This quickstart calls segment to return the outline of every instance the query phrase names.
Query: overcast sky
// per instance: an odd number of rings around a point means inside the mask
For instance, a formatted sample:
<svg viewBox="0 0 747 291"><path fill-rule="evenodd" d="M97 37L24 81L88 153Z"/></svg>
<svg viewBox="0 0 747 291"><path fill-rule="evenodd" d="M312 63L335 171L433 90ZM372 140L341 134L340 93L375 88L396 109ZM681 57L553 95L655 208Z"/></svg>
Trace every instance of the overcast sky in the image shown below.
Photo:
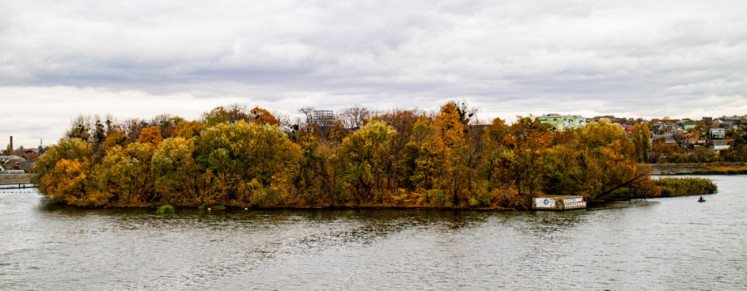
<svg viewBox="0 0 747 291"><path fill-rule="evenodd" d="M411 108L435 109L450 99L463 99L479 109L479 118L486 120L498 117L514 121L516 115L556 113L590 116L606 114L634 117L693 117L747 114L747 1L572 0L568 1L400 1L66 1L0 0L0 147L5 148L11 134L17 146L36 147L42 137L45 144L57 142L76 115L111 114L119 120L135 117L150 118L164 112L192 119L215 107L236 102L293 115L303 105L323 109L339 109L357 104L374 109Z"/></svg>

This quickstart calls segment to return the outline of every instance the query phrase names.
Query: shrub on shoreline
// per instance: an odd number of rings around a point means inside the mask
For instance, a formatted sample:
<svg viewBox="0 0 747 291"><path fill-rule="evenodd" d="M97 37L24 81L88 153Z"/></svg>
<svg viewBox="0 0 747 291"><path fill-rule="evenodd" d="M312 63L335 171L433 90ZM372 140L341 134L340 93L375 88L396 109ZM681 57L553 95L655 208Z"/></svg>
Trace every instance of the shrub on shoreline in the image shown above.
<svg viewBox="0 0 747 291"><path fill-rule="evenodd" d="M711 179L704 178L688 177L680 178L668 177L666 178L661 178L654 180L656 185L661 188L661 196L666 197L687 196L717 193L717 187Z"/></svg>
<svg viewBox="0 0 747 291"><path fill-rule="evenodd" d="M171 205L170 205L166 204L168 205L163 205L158 207L156 211L156 214L170 214L175 213L175 208Z"/></svg>
<svg viewBox="0 0 747 291"><path fill-rule="evenodd" d="M747 168L720 167L716 167L718 168L713 168L697 170L691 172L693 173L690 174L701 175L728 175L747 174Z"/></svg>

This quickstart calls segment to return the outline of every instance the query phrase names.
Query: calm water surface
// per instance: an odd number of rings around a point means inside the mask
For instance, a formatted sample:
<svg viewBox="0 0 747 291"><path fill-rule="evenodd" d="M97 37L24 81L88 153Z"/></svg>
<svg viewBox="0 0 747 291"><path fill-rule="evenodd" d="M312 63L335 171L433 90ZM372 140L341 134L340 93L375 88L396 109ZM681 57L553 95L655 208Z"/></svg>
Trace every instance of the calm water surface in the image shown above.
<svg viewBox="0 0 747 291"><path fill-rule="evenodd" d="M603 208L566 212L465 212L418 210L339 210L215 211L179 210L173 215L156 215L150 210L83 210L51 206L34 190L0 190L0 289L85 289L302 289L449 289L687 289L746 290L747 283L747 176L709 176L718 184L719 194L705 196L707 203L696 203L697 196L617 203Z"/></svg>

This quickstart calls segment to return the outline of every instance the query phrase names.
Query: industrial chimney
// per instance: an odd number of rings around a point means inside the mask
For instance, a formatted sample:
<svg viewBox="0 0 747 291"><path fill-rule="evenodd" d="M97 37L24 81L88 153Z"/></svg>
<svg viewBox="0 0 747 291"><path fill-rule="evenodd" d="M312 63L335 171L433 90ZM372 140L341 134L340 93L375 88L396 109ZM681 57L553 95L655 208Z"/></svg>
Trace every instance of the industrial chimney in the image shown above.
<svg viewBox="0 0 747 291"><path fill-rule="evenodd" d="M10 136L9 151L8 155L12 155L14 150L13 143L13 136Z"/></svg>

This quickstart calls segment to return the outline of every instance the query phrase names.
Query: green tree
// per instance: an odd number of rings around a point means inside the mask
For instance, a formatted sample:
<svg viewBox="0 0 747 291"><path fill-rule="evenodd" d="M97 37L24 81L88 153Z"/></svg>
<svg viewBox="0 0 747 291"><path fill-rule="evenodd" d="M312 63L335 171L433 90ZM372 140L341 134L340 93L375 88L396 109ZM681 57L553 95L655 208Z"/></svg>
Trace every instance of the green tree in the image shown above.
<svg viewBox="0 0 747 291"><path fill-rule="evenodd" d="M650 131L648 125L645 123L640 123L634 125L631 136L632 141L635 147L635 155L637 158L638 162L648 162L648 152L651 146L650 141Z"/></svg>
<svg viewBox="0 0 747 291"><path fill-rule="evenodd" d="M547 194L566 195L583 195L587 193L589 188L594 182L589 180L591 168L589 158L585 149L576 139L570 139L567 142L553 146L544 152L543 158L547 175L547 181L543 190Z"/></svg>
<svg viewBox="0 0 747 291"><path fill-rule="evenodd" d="M201 201L198 193L197 180L199 168L193 157L194 149L193 140L180 137L165 139L158 147L153 155L151 162L151 166L152 170L155 175L155 190L162 202L173 205L191 205L200 204L208 201Z"/></svg>
<svg viewBox="0 0 747 291"><path fill-rule="evenodd" d="M252 117L247 113L246 106L238 104L233 104L225 107L221 106L215 108L210 111L203 114L202 119L203 124L207 127L215 126L221 123L235 123L239 121L250 122L252 121Z"/></svg>
<svg viewBox="0 0 747 291"><path fill-rule="evenodd" d="M637 161L635 146L627 137L626 132L616 125L605 121L600 122L593 122L579 131L579 140L586 150L590 166L590 181L588 190L590 202L601 202L612 199L653 196L657 195L655 187L648 177L650 173L650 168L644 165L639 165ZM619 195L627 195L622 197Z"/></svg>
<svg viewBox="0 0 747 291"><path fill-rule="evenodd" d="M301 158L300 146L290 141L285 133L276 126L269 125L247 124L243 120L232 124L223 123L203 131L195 141L195 151L197 164L217 179L210 191L222 193L220 199L228 203L247 204L265 206L282 203L288 197L293 179L298 173L299 162Z"/></svg>
<svg viewBox="0 0 747 291"><path fill-rule="evenodd" d="M372 121L347 137L338 148L338 155L341 160L341 168L342 178L338 183L337 190L340 196L351 195L359 205L364 202L382 202L384 180L381 178L385 176L384 169L388 168L386 164L390 159L390 144L397 132L390 126L383 122L377 121Z"/></svg>
<svg viewBox="0 0 747 291"><path fill-rule="evenodd" d="M97 190L112 194L112 201L119 206L128 206L143 207L159 199L155 196L154 181L154 177L151 168L151 159L155 150L155 145L137 142L129 144L124 148L117 146L109 149L101 163L94 168Z"/></svg>

